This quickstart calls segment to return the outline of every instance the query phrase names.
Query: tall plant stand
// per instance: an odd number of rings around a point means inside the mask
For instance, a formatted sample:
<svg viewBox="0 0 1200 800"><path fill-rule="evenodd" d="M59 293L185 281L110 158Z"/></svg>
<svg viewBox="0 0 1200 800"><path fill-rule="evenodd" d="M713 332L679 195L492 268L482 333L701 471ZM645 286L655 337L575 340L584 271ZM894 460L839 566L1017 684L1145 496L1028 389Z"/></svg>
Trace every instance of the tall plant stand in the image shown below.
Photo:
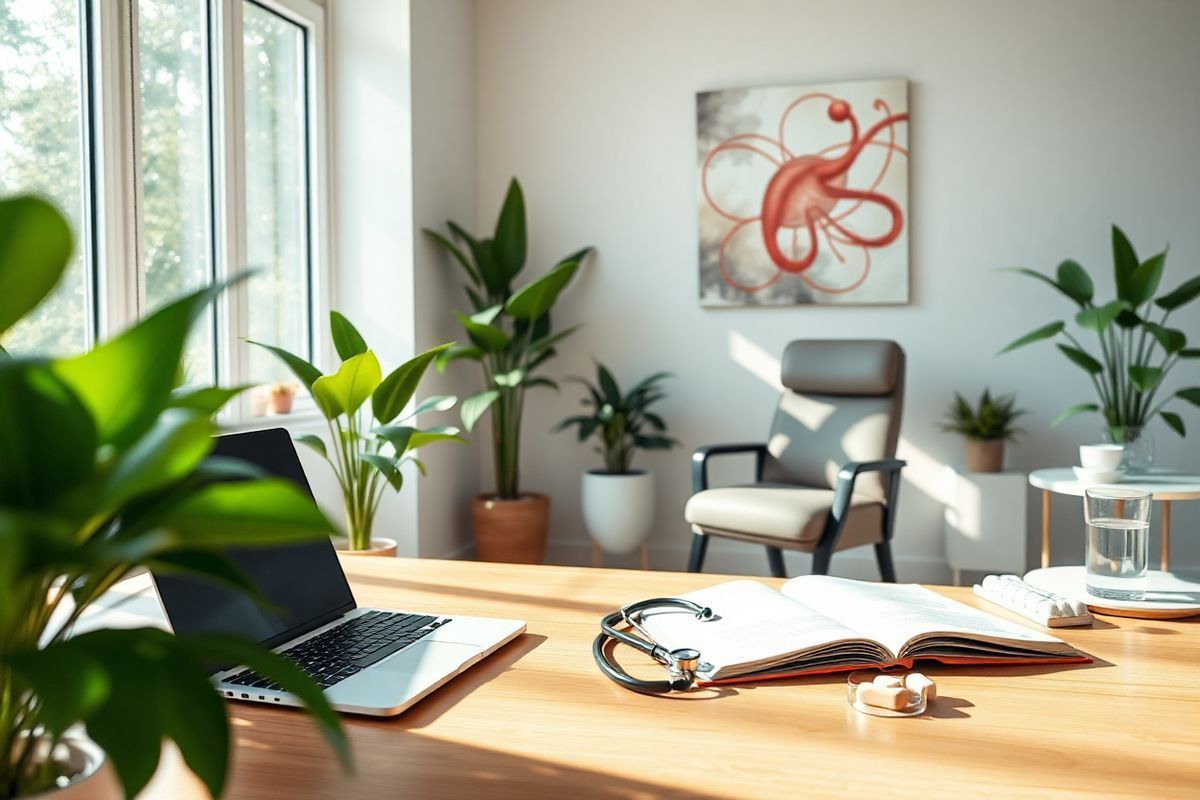
<svg viewBox="0 0 1200 800"><path fill-rule="evenodd" d="M1128 476L1116 485L1122 488L1137 489L1149 492L1153 500L1159 502L1162 538L1160 560L1160 569L1165 572L1169 571L1170 538L1171 534L1171 502L1176 501L1200 500L1200 475L1180 473L1166 470L1153 470L1149 473ZM1071 468L1047 468L1033 471L1029 476L1029 485L1042 490L1042 542L1041 567L1050 567L1050 497L1054 494L1082 497L1088 485L1077 480ZM1082 526L1082 510L1080 516Z"/></svg>

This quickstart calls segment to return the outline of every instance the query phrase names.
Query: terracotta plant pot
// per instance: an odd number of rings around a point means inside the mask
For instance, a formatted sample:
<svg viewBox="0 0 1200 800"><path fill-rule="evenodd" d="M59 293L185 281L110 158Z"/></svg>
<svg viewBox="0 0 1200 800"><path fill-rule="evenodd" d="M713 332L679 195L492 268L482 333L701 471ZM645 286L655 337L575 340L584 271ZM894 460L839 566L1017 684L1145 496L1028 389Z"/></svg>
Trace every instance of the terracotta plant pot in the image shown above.
<svg viewBox="0 0 1200 800"><path fill-rule="evenodd" d="M346 555L380 557L396 557L398 544L396 540L388 538L374 538L370 539L370 548L361 550L350 549L348 540L343 539L335 541L334 545L336 550Z"/></svg>
<svg viewBox="0 0 1200 800"><path fill-rule="evenodd" d="M278 415L288 414L292 411L294 400L294 395L286 393L271 393L269 396L269 406L272 413Z"/></svg>
<svg viewBox="0 0 1200 800"><path fill-rule="evenodd" d="M514 500L503 500L491 495L476 495L471 502L472 514L476 543L477 558L481 561L531 564L543 563L550 505L549 497L543 494L527 493Z"/></svg>
<svg viewBox="0 0 1200 800"><path fill-rule="evenodd" d="M965 442L966 452L966 462L968 471L979 473L992 473L1001 472L1003 468L1005 441L1001 439L980 440L968 438Z"/></svg>

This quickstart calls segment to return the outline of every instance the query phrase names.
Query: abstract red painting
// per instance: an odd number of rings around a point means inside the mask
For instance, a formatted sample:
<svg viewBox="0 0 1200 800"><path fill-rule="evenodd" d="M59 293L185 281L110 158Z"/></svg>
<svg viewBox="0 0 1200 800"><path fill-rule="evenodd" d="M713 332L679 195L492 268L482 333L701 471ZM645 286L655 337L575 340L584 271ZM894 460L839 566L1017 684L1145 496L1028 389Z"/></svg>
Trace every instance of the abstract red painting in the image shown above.
<svg viewBox="0 0 1200 800"><path fill-rule="evenodd" d="M700 294L704 306L824 304L896 304L908 302L908 202L909 118L906 80L888 80L713 91L697 94Z"/></svg>

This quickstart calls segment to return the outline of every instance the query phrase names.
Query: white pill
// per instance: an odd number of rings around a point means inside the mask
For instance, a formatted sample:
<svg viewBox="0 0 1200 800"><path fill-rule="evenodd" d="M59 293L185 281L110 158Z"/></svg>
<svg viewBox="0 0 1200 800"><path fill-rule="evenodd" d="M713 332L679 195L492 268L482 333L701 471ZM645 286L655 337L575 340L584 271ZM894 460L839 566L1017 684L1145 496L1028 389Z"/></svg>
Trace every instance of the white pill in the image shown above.
<svg viewBox="0 0 1200 800"><path fill-rule="evenodd" d="M889 675L878 675L873 679L872 683L876 686L887 688L899 687L903 685L903 681L900 677Z"/></svg>
<svg viewBox="0 0 1200 800"><path fill-rule="evenodd" d="M857 700L866 705L893 710L904 710L908 705L912 694L902 686L892 687L884 687L873 684L858 684L857 691Z"/></svg>
<svg viewBox="0 0 1200 800"><path fill-rule="evenodd" d="M904 685L910 692L919 694L926 703L932 702L936 697L936 682L920 673L911 673L904 678Z"/></svg>

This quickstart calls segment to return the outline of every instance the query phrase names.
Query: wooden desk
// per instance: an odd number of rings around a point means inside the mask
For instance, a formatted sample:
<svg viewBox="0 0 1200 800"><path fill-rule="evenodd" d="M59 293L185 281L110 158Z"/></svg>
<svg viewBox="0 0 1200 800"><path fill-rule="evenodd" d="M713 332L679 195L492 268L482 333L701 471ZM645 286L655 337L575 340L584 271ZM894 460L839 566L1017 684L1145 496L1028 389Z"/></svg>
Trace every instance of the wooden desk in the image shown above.
<svg viewBox="0 0 1200 800"><path fill-rule="evenodd" d="M595 670L589 649L601 615L624 602L699 588L722 580L722 576L397 559L347 558L344 562L360 604L440 613L526 618L529 632L398 718L383 721L346 717L359 772L346 778L308 721L296 711L233 703L236 751L229 798L294 798L587 797L616 798L693 797L1000 797L1091 796L1195 797L1200 788L1200 623L1104 619L1093 629L1062 629L1056 633L1110 665L1030 668L932 667L941 695L929 716L888 720L860 715L846 705L844 675L715 689L666 698L644 697L616 687ZM177 798L205 796L193 777L164 766L149 795ZM994 611L963 588L938 588L947 596ZM636 654L625 653L631 669L640 662ZM638 674L661 675L653 665Z"/></svg>

